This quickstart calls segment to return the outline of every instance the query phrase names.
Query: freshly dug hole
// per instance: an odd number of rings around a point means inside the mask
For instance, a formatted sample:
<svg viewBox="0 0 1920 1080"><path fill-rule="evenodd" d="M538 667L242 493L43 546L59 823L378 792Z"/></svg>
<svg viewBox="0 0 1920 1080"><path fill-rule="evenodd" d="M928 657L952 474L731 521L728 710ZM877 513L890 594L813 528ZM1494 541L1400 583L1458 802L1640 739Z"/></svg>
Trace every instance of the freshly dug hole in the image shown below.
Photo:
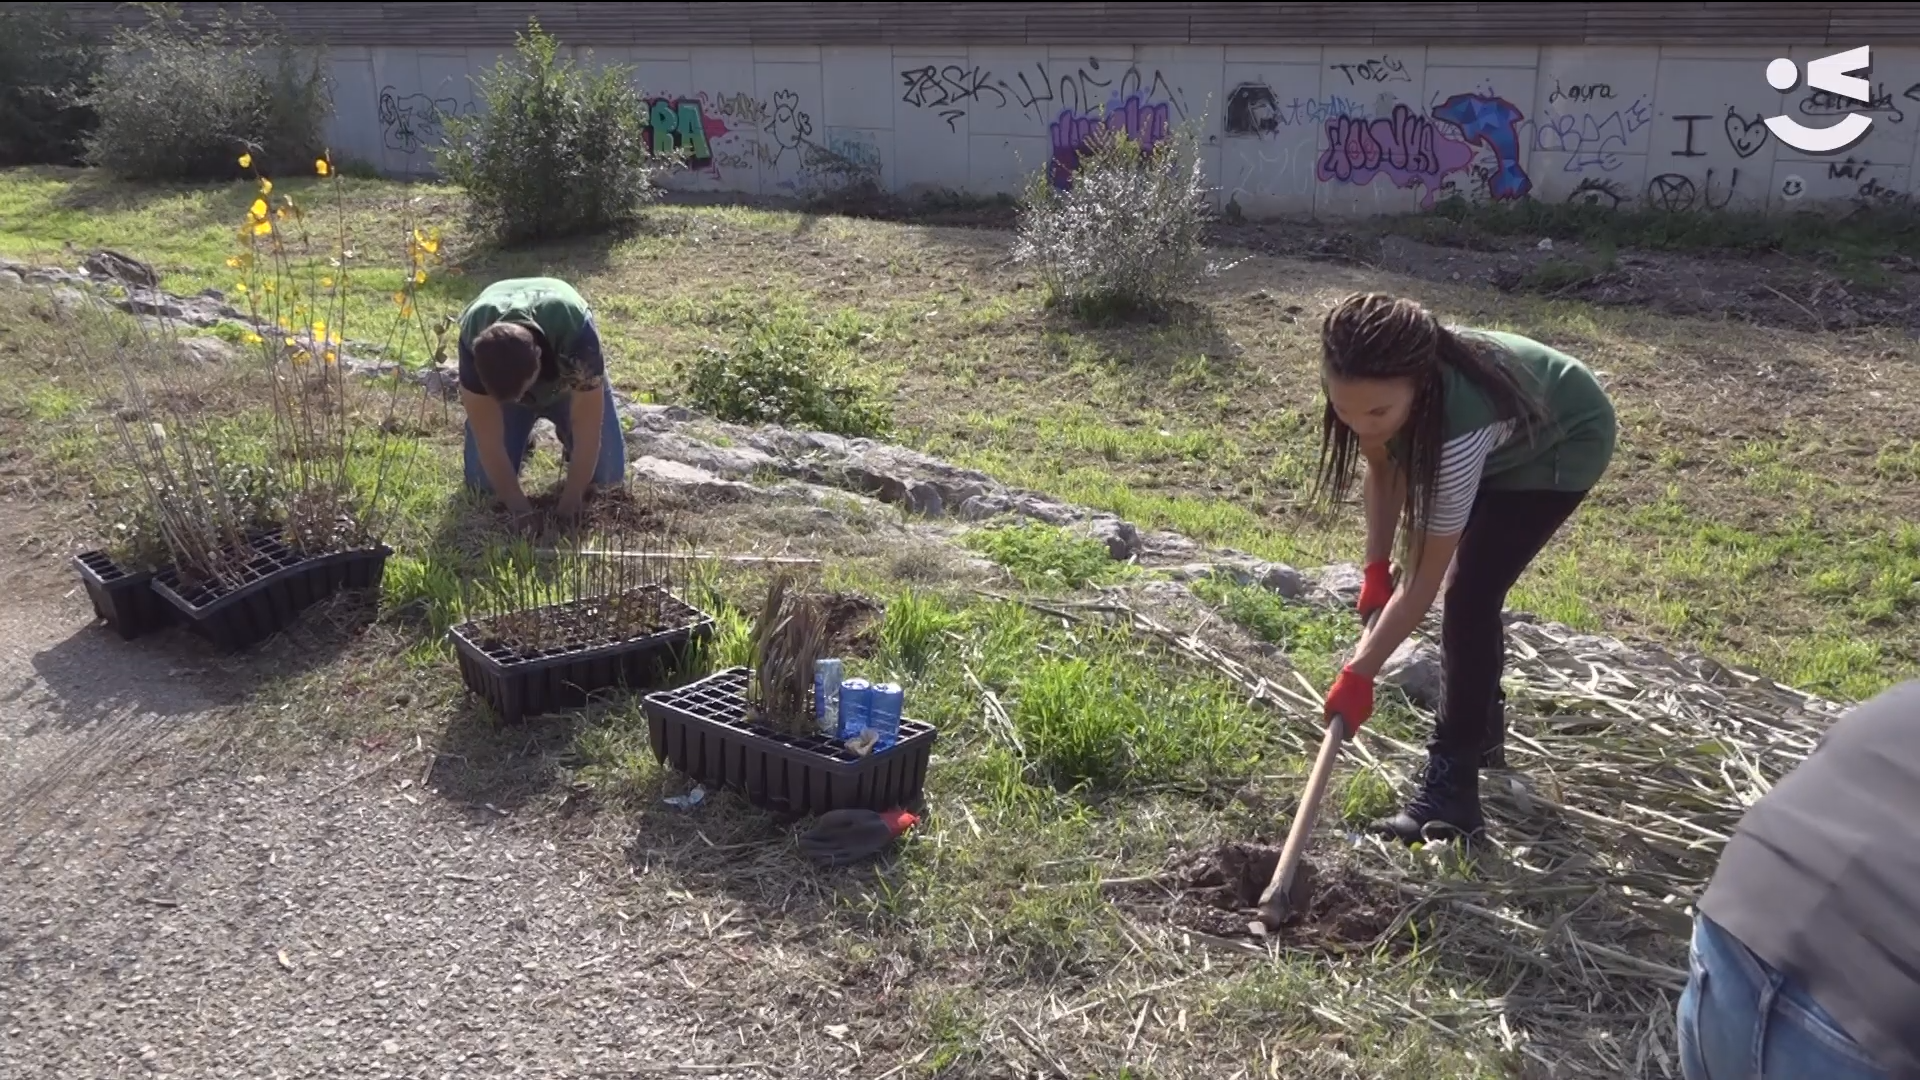
<svg viewBox="0 0 1920 1080"><path fill-rule="evenodd" d="M1249 939L1248 922L1256 917L1260 899L1281 857L1281 846L1253 843L1229 843L1210 850L1174 856L1159 883L1134 888L1131 895L1132 904L1158 906L1167 922L1221 938ZM1370 944L1395 921L1397 898L1365 883L1343 865L1304 857L1297 873L1306 877L1307 908L1289 911L1284 922L1269 935L1284 943L1335 948L1352 944Z"/></svg>

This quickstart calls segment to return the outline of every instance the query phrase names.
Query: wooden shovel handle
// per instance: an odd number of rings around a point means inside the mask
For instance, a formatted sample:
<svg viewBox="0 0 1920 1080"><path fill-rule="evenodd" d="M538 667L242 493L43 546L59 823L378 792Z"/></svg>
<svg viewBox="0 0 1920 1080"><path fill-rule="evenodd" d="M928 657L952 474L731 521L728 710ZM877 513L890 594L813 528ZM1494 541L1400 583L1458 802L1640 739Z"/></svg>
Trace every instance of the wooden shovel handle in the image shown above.
<svg viewBox="0 0 1920 1080"><path fill-rule="evenodd" d="M1330 720L1317 758L1271 881L1259 900L1261 915L1265 920L1275 907L1274 900L1287 894L1317 819L1319 808L1331 779L1341 746L1348 734L1344 717L1335 714Z"/></svg>
<svg viewBox="0 0 1920 1080"><path fill-rule="evenodd" d="M1277 921L1278 912L1275 898L1287 895L1312 831L1342 745L1348 734L1345 718L1336 714L1329 718L1321 747L1272 878L1260 898L1259 908L1261 921L1271 928ZM1381 613L1377 610L1364 619L1365 628L1370 631Z"/></svg>

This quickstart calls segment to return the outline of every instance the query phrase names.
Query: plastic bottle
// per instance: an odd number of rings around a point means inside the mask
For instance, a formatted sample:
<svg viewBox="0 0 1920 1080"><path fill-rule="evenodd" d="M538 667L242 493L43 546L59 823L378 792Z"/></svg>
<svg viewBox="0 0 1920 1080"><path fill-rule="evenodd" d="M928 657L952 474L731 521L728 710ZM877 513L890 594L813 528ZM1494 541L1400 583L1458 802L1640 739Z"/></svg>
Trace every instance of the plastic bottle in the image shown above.
<svg viewBox="0 0 1920 1080"><path fill-rule="evenodd" d="M849 741L858 736L869 725L872 697L872 687L868 680L860 678L843 680L840 686L838 736L843 741Z"/></svg>
<svg viewBox="0 0 1920 1080"><path fill-rule="evenodd" d="M843 661L836 658L817 659L814 676L814 708L817 726L822 734L830 737L837 735L839 726L839 690L844 677Z"/></svg>
<svg viewBox="0 0 1920 1080"><path fill-rule="evenodd" d="M877 732L876 752L889 748L897 742L904 696L902 687L894 683L882 683L872 686L869 725Z"/></svg>

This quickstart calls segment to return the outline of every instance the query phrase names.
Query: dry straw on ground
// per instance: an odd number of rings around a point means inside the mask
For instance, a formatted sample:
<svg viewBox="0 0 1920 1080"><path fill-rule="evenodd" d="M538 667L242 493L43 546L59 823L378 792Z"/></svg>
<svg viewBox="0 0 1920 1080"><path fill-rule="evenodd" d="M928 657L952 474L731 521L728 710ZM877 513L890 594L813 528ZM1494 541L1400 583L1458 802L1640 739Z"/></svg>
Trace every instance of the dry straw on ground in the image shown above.
<svg viewBox="0 0 1920 1080"><path fill-rule="evenodd" d="M1322 1002L1315 1011L1338 1028L1359 1032L1413 1019L1447 1041L1483 1035L1558 1075L1646 1075L1677 1062L1672 1010L1685 981L1690 912L1741 815L1811 750L1842 707L1703 658L1680 658L1547 624L1518 621L1509 626L1509 771L1482 773L1491 837L1466 861L1450 848L1408 851L1324 825L1312 857L1339 870L1338 876L1400 897L1399 910L1375 944L1384 945L1418 927L1418 952L1490 988L1486 999L1417 1001L1375 988L1395 984L1386 978L1352 979L1341 1004ZM1319 694L1298 672L1261 674L1266 664L1167 623L1117 596L1109 601L1032 603L1036 608L1072 620L1121 622L1225 676L1292 720L1279 735L1289 752L1311 755ZM1402 797L1424 751L1415 741L1394 738L1374 726L1351 745L1345 771L1364 769L1399 778Z"/></svg>

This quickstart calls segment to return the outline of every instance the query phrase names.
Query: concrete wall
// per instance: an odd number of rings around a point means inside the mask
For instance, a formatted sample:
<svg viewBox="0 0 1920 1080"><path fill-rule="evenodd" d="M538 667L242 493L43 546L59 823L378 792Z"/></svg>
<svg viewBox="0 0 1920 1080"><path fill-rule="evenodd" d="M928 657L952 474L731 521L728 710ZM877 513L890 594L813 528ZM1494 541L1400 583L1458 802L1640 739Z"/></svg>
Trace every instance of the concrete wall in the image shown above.
<svg viewBox="0 0 1920 1080"><path fill-rule="evenodd" d="M1566 47L1108 46L847 46L620 47L577 51L583 61L631 65L636 86L655 101L656 135L701 153L697 169L674 177L677 188L773 195L801 194L866 170L894 193L947 189L982 195L1014 192L1031 171L1069 160L1101 113L1149 138L1182 121L1201 125L1205 166L1222 205L1234 202L1249 216L1308 212L1329 216L1408 211L1455 191L1475 200L1530 199L1686 210L1802 208L1832 199L1910 204L1920 163L1920 47L1874 48L1870 134L1840 155L1810 156L1779 143L1762 121L1779 113L1824 126L1858 105L1801 88L1782 94L1765 80L1768 60L1787 55L1801 64L1836 49L1696 46ZM498 59L491 49L337 46L330 51L337 113L330 134L336 154L361 159L392 175L429 175L441 116L475 109L470 79Z"/></svg>

